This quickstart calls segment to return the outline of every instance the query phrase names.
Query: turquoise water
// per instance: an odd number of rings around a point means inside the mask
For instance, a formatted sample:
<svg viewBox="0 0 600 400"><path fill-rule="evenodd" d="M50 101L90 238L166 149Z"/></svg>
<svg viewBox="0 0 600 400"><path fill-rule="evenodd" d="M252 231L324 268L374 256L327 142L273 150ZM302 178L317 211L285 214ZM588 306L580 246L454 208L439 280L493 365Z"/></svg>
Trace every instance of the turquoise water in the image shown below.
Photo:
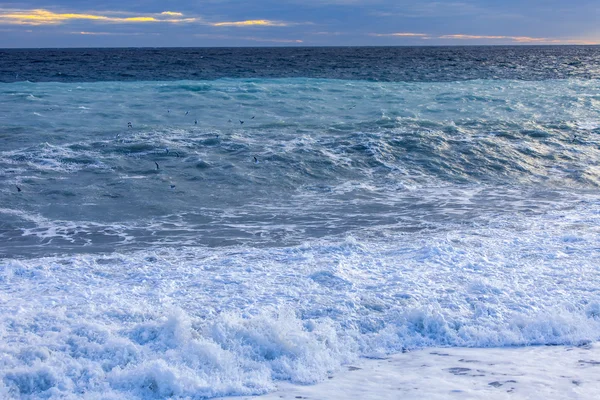
<svg viewBox="0 0 600 400"><path fill-rule="evenodd" d="M306 240L388 229L401 233L428 230L454 230L457 225L498 213L527 212L540 213L582 193L598 190L598 144L600 89L597 81L471 81L456 83L371 83L356 81L297 79L225 80L206 82L13 83L3 85L0 102L3 148L0 153L3 255L7 256L46 255L68 252L100 252L145 248L155 245L231 245L284 246L301 244Z"/></svg>

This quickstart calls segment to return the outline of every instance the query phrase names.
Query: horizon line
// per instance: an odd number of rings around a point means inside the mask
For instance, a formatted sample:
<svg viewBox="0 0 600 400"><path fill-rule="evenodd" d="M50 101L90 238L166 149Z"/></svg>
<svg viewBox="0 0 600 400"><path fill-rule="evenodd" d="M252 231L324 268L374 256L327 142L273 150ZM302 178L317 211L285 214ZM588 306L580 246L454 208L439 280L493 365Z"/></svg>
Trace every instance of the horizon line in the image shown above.
<svg viewBox="0 0 600 400"><path fill-rule="evenodd" d="M200 49L223 48L362 48L385 47L389 48L406 47L412 47L417 48L424 47L428 48L439 47L600 47L600 43L593 44L555 43L534 43L486 44L466 44L423 44L389 45L308 45L304 44L294 45L275 45L271 44L265 45L256 45L248 46L242 45L220 46L100 46L86 47L78 46L56 47L0 47L0 51L5 50L47 50L74 49Z"/></svg>

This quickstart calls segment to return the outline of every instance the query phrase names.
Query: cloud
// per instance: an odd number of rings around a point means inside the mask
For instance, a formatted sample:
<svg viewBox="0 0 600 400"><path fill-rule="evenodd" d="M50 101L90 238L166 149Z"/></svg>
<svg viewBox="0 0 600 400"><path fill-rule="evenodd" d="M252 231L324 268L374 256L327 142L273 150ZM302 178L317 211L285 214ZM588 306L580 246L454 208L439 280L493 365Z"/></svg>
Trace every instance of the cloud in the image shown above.
<svg viewBox="0 0 600 400"><path fill-rule="evenodd" d="M389 33L385 34L373 33L369 35L371 36L384 37L386 36L407 37L428 37L431 35L420 33L401 32L399 33Z"/></svg>
<svg viewBox="0 0 600 400"><path fill-rule="evenodd" d="M465 40L499 40L510 41L516 43L560 44L594 44L598 43L583 39L565 39L541 37L517 36L495 35L478 35L456 34L452 34L448 35L443 35L436 38L442 39Z"/></svg>
<svg viewBox="0 0 600 400"><path fill-rule="evenodd" d="M55 12L44 9L22 10L12 10L0 9L0 24L19 25L31 25L35 26L48 25L56 25L65 24L70 22L83 21L102 23L127 24L140 23L167 23L171 24L186 23L194 23L216 27L285 27L299 24L294 23L264 19L258 19L235 21L209 22L199 17L186 17L182 12L168 11L164 11L160 13L146 14L135 14L126 12L112 11L106 11L99 13L85 13Z"/></svg>
<svg viewBox="0 0 600 400"><path fill-rule="evenodd" d="M285 22L268 20L262 19L257 20L250 20L230 22L220 22L212 23L211 26L222 27L232 26L235 27L261 26L272 26L278 27L289 26L290 24Z"/></svg>
<svg viewBox="0 0 600 400"><path fill-rule="evenodd" d="M165 11L161 13L161 15L176 16L183 16L183 14L179 12Z"/></svg>
<svg viewBox="0 0 600 400"><path fill-rule="evenodd" d="M273 43L303 43L303 40L297 39L291 39L269 38L265 38L249 36L237 36L214 34L196 34L193 36L215 39L224 39L228 40L230 39L248 41L264 42Z"/></svg>
<svg viewBox="0 0 600 400"><path fill-rule="evenodd" d="M393 37L416 38L427 40L435 39L446 40L470 40L501 41L522 44L576 44L589 45L598 44L598 41L593 41L585 39L550 38L546 37L513 36L511 35L481 35L459 34L454 34L436 35L421 33L399 32L401 33L370 33L369 36L382 37Z"/></svg>
<svg viewBox="0 0 600 400"><path fill-rule="evenodd" d="M348 32L343 32L335 31L337 32L322 31L318 31L316 32L308 32L309 34L314 35L320 35L333 36L337 36L348 35Z"/></svg>
<svg viewBox="0 0 600 400"><path fill-rule="evenodd" d="M69 34L75 35L98 36L137 36L156 35L160 35L159 33L137 32L95 32L85 31L82 31L78 32L69 32Z"/></svg>
<svg viewBox="0 0 600 400"><path fill-rule="evenodd" d="M168 11L158 14L146 14L130 16L122 15L120 17L118 12L105 12L104 15L100 14L82 13L59 13L43 9L35 9L33 10L0 10L0 24L33 25L55 25L77 20L83 20L108 23L182 23L198 22L198 18L182 18L184 14Z"/></svg>
<svg viewBox="0 0 600 400"><path fill-rule="evenodd" d="M487 35L477 35L455 34L451 34L447 35L443 35L438 37L440 39L446 39L469 40L494 39L502 39L507 40L505 39L516 41L533 41L548 40L545 38L536 38L521 36L509 36Z"/></svg>

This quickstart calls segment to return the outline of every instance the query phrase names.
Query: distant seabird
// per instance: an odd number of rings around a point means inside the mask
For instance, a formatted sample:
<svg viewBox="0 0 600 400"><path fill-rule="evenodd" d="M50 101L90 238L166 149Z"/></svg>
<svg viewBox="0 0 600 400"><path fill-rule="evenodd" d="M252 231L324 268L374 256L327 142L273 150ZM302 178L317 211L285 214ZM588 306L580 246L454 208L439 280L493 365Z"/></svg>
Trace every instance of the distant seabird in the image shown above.
<svg viewBox="0 0 600 400"><path fill-rule="evenodd" d="M179 159L180 156L178 152L175 152L176 157L178 157Z"/></svg>
<svg viewBox="0 0 600 400"><path fill-rule="evenodd" d="M186 110L185 115L188 115L189 113L189 111L187 111Z"/></svg>
<svg viewBox="0 0 600 400"><path fill-rule="evenodd" d="M16 186L16 187L19 193L20 192L22 191L20 187L18 186Z"/></svg>
<svg viewBox="0 0 600 400"><path fill-rule="evenodd" d="M171 184L170 187L171 189L175 188L175 185Z"/></svg>
<svg viewBox="0 0 600 400"><path fill-rule="evenodd" d="M130 122L128 122L128 128L132 128L132 123Z"/></svg>
<svg viewBox="0 0 600 400"><path fill-rule="evenodd" d="M251 119L254 119L255 117L256 116L252 116Z"/></svg>
<svg viewBox="0 0 600 400"><path fill-rule="evenodd" d="M159 166L160 165L156 162L155 161L156 169L159 170L160 169Z"/></svg>
<svg viewBox="0 0 600 400"><path fill-rule="evenodd" d="M167 148L165 148L166 155L167 154L169 153L169 149Z"/></svg>
<svg viewBox="0 0 600 400"><path fill-rule="evenodd" d="M254 156L254 160L255 164L258 164L259 163L258 159Z"/></svg>
<svg viewBox="0 0 600 400"><path fill-rule="evenodd" d="M240 124L243 124L244 122L245 121L239 120Z"/></svg>
<svg viewBox="0 0 600 400"><path fill-rule="evenodd" d="M194 122L196 126L198 122L196 118Z"/></svg>

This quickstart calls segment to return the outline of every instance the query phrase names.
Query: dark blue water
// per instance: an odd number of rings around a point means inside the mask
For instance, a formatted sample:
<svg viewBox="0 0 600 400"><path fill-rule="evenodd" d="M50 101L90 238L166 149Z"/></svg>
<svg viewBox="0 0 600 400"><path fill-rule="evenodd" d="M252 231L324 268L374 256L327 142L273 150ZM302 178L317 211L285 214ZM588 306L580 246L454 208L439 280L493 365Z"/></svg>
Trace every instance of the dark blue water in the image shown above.
<svg viewBox="0 0 600 400"><path fill-rule="evenodd" d="M471 46L467 47L373 47L277 48L170 48L144 49L72 49L0 50L0 82L28 81L37 82L49 81L68 82L111 81L204 80L223 78L288 78L293 77L385 81L453 81L477 79L501 79L536 80L577 78L584 79L600 79L600 46Z"/></svg>

